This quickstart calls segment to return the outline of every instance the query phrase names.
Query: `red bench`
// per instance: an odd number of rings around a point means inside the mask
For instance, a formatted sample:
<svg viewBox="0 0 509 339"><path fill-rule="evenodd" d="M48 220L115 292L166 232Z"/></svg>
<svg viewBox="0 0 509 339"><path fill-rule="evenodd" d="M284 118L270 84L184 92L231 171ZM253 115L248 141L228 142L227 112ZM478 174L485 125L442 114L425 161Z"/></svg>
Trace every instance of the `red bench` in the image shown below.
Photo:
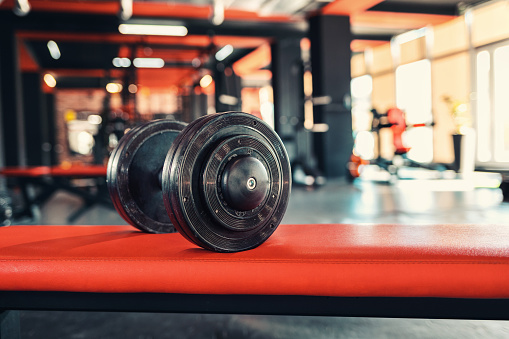
<svg viewBox="0 0 509 339"><path fill-rule="evenodd" d="M509 319L509 227L497 225L331 225L281 225L268 241L254 250L230 254L214 253L195 247L178 234L144 234L129 226L15 226L0 228L0 309L37 309L224 313L449 318Z"/></svg>
<svg viewBox="0 0 509 339"><path fill-rule="evenodd" d="M82 199L84 203L83 207L71 215L68 220L71 222L78 218L80 215L96 204L101 204L110 207L112 207L105 185L107 167L98 165L81 165L68 167L55 166L51 167L47 166L25 167L5 167L0 170L0 175L16 180L16 184L20 187L25 205L25 209L19 213L22 216L27 216L38 223L39 206L45 203L56 191L61 190L68 192ZM90 179L94 181L93 185L95 190L91 191L86 188L78 187L73 183L72 179ZM35 187L39 190L36 195L31 187Z"/></svg>
<svg viewBox="0 0 509 339"><path fill-rule="evenodd" d="M107 168L105 166L97 165L82 165L78 166L65 167L57 166L50 167L48 166L22 167L6 167L0 170L0 175L7 177L37 177L50 176L73 177L106 177Z"/></svg>

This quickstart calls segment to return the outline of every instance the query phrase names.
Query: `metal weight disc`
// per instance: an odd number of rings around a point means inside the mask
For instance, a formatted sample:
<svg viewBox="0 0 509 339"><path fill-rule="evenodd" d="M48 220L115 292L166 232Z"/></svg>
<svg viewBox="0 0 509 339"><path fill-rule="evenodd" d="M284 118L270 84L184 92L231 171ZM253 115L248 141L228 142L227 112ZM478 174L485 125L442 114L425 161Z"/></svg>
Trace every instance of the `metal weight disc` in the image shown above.
<svg viewBox="0 0 509 339"><path fill-rule="evenodd" d="M275 231L281 220L287 207L291 184L290 167L287 154L282 142L273 129L261 120L250 114L233 112L208 115L192 122L175 140L169 151L164 164L162 179L163 199L170 219L179 232L192 242L204 248L221 252L234 252L246 250L256 247L265 241Z"/></svg>
<svg viewBox="0 0 509 339"><path fill-rule="evenodd" d="M168 150L179 133L185 128L186 124L168 120L156 120L137 127L131 130L122 138L110 157L107 170L107 182L110 195L116 209L125 221L143 231L153 233L168 233L176 232L165 210L161 189L161 172Z"/></svg>
<svg viewBox="0 0 509 339"><path fill-rule="evenodd" d="M214 115L207 115L193 121L178 135L168 153L164 162L162 174L162 195L165 207L169 217L171 221L173 212L165 200L169 195L165 193L165 189L169 191L169 181L166 179L168 178L170 169L166 165L173 161L168 159L173 159L173 155L175 155L175 152L172 152L172 148L178 149L181 140L185 140L184 136L189 135L194 135L201 127L205 123L211 119ZM189 229L180 227L178 224L172 222L176 230L183 236L190 241L200 246L200 244L196 242L191 233Z"/></svg>

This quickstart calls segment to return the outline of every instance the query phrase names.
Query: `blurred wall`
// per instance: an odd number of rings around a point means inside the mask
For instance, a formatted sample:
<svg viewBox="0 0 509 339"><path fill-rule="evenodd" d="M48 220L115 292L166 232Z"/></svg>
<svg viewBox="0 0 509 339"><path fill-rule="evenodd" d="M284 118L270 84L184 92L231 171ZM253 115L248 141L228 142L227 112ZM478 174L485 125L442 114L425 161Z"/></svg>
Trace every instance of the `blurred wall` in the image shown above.
<svg viewBox="0 0 509 339"><path fill-rule="evenodd" d="M444 100L444 96L470 104L472 109L471 96L473 88L472 60L477 48L493 43L506 41L509 45L509 1L496 1L480 7L476 8L457 18L445 23L428 28L425 35L395 46L394 41L364 51L353 56L351 61L352 77L370 74L373 80L372 103L373 107L381 112L385 112L396 105L395 76L395 71L398 66L424 59L429 59L431 63L432 89L432 109L435 123L434 131L433 162L451 163L454 159L452 140L451 136L454 132L454 126L451 114L451 107ZM382 130L381 136L382 148L382 156L390 157L393 151L391 132Z"/></svg>

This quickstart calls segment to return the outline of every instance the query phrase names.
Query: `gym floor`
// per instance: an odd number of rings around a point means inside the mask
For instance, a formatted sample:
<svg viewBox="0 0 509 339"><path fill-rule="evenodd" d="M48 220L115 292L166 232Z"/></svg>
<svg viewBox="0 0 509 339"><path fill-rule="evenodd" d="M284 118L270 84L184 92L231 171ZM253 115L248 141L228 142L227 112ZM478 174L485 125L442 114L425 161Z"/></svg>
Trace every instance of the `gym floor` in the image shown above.
<svg viewBox="0 0 509 339"><path fill-rule="evenodd" d="M21 333L23 338L245 338L473 338L509 338L509 321L487 321L362 318L306 317L234 315L171 314L84 312L60 312L22 311L21 316ZM410 224L463 223L486 223L507 224L509 217L509 203L502 202L501 190L492 188L474 188L473 181L451 180L402 180L391 185L387 184L357 181L352 184L344 182L333 182L314 190L298 187L293 188L289 206L283 222L296 224L325 223L391 223ZM42 208L42 224L66 224L66 217L81 206L79 200L64 193L58 193ZM100 206L92 209L77 220L75 224L126 224L114 211Z"/></svg>

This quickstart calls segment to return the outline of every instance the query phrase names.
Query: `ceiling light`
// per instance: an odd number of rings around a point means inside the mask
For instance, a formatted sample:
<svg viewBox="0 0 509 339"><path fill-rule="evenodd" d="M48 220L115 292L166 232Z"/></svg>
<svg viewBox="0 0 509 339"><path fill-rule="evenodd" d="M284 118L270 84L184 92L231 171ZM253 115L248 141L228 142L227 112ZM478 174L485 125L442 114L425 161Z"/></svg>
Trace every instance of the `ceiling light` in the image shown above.
<svg viewBox="0 0 509 339"><path fill-rule="evenodd" d="M61 57L61 53L58 46L56 42L52 40L51 40L47 42L47 47L52 58L56 60L57 60Z"/></svg>
<svg viewBox="0 0 509 339"><path fill-rule="evenodd" d="M224 7L224 1L222 0L214 0L213 2L212 9L212 13L211 20L212 24L217 26L222 24L224 21L225 8Z"/></svg>
<svg viewBox="0 0 509 339"><path fill-rule="evenodd" d="M112 62L115 67L122 67L126 68L130 66L131 64L131 62L129 58L123 58L117 57L113 59Z"/></svg>
<svg viewBox="0 0 509 339"><path fill-rule="evenodd" d="M45 74L43 79L47 86L53 88L56 86L56 80L51 74L47 73L48 74Z"/></svg>
<svg viewBox="0 0 509 339"><path fill-rule="evenodd" d="M120 33L124 34L145 35L150 35L173 36L186 36L188 32L187 28L184 26L157 25L129 24L120 24L118 29Z"/></svg>
<svg viewBox="0 0 509 339"><path fill-rule="evenodd" d="M232 54L234 49L232 45L226 45L218 51L215 55L215 57L217 61L221 61L225 60L228 56Z"/></svg>
<svg viewBox="0 0 509 339"><path fill-rule="evenodd" d="M15 14L19 16L23 16L27 15L30 11L31 7L28 1L29 0L15 0L13 10Z"/></svg>
<svg viewBox="0 0 509 339"><path fill-rule="evenodd" d="M204 88L208 86L212 83L213 79L211 75L204 75L200 81L200 85L203 89Z"/></svg>
<svg viewBox="0 0 509 339"><path fill-rule="evenodd" d="M196 68L200 66L201 66L201 60L197 57L198 58L194 58L192 61L192 66Z"/></svg>
<svg viewBox="0 0 509 339"><path fill-rule="evenodd" d="M121 63L122 67L125 67L126 68L131 66L131 62L129 58L121 58Z"/></svg>
<svg viewBox="0 0 509 339"><path fill-rule="evenodd" d="M120 0L120 18L123 20L127 20L131 18L133 14L133 0Z"/></svg>
<svg viewBox="0 0 509 339"><path fill-rule="evenodd" d="M138 68L160 68L164 67L165 63L163 59L159 58L135 58L133 62L134 66Z"/></svg>
<svg viewBox="0 0 509 339"><path fill-rule="evenodd" d="M116 93L120 93L122 91L123 87L121 84L117 83L108 83L106 86L107 93L108 92L112 94Z"/></svg>
<svg viewBox="0 0 509 339"><path fill-rule="evenodd" d="M233 106L238 104L239 100L239 99L233 96L223 94L218 97L219 101L224 104L227 105Z"/></svg>
<svg viewBox="0 0 509 339"><path fill-rule="evenodd" d="M130 84L128 87L128 89L129 93L134 94L137 92L138 88L135 84Z"/></svg>

